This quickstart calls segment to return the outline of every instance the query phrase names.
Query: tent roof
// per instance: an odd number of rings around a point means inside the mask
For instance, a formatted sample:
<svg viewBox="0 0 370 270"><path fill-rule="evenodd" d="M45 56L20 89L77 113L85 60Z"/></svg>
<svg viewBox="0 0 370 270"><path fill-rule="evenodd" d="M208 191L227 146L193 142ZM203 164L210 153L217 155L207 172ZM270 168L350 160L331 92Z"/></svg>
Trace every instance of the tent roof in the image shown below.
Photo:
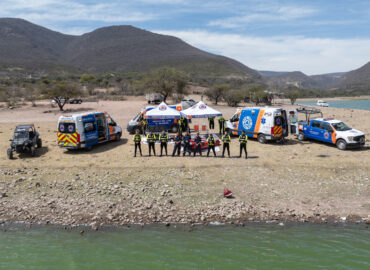
<svg viewBox="0 0 370 270"><path fill-rule="evenodd" d="M193 106L183 111L181 111L181 114L188 118L204 118L213 117L222 116L222 113L206 105L204 102L201 101L199 102Z"/></svg>
<svg viewBox="0 0 370 270"><path fill-rule="evenodd" d="M147 118L152 119L177 119L181 117L181 116L180 112L176 110L169 107L166 103L162 102L155 108L149 111L145 114Z"/></svg>

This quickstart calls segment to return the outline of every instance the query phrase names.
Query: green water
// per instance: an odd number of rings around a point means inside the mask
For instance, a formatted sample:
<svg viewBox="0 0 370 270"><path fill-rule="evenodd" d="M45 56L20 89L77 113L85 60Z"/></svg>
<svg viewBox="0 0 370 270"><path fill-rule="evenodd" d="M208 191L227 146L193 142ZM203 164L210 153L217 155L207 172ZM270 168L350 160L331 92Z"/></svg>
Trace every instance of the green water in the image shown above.
<svg viewBox="0 0 370 270"><path fill-rule="evenodd" d="M259 224L242 227L222 226L197 227L190 233L187 226L173 227L168 228L164 227L105 229L98 232L85 232L83 236L78 233L82 228L68 231L55 227L42 227L30 229L15 227L0 230L0 269L370 269L370 229L365 225L290 225L282 227L275 225L263 225Z"/></svg>
<svg viewBox="0 0 370 270"><path fill-rule="evenodd" d="M370 110L370 100L368 99L363 99L361 100L333 100L327 101L329 105L329 107L340 108L354 109L365 110ZM309 102L301 101L297 101L298 104L314 106L316 106L316 102Z"/></svg>

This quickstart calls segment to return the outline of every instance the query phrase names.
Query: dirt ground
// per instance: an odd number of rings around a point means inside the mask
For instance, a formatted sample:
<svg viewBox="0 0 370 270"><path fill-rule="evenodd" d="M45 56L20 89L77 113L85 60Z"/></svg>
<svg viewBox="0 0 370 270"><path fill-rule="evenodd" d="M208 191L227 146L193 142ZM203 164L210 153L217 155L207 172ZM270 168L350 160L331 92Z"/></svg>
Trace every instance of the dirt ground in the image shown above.
<svg viewBox="0 0 370 270"><path fill-rule="evenodd" d="M124 101L87 102L80 105L66 105L67 112L90 111L107 111L124 130L121 141L97 146L91 151L68 151L58 148L56 140L57 119L61 114L47 102L37 102L38 107L23 106L12 110L0 108L0 192L0 221L20 221L65 224L90 224L94 227L103 224L116 224L166 222L239 222L260 220L325 222L332 219L339 220L368 221L370 217L370 136L370 111L350 110L331 108L322 108L325 117L335 117L366 133L367 139L365 149L341 151L334 146L311 141L300 142L290 135L287 142L282 145L274 143L261 144L251 139L248 143L249 159L238 159L239 147L237 139L233 139L231 145L231 158L195 157L148 157L147 145L143 145L143 157L134 158L132 136L127 133L126 125L146 104L143 97L131 97ZM6 151L15 126L20 123L35 123L43 141L43 147L37 150L37 156L16 155L14 160L7 160ZM214 107L222 112L229 119L236 109L220 105ZM223 199L222 194L225 187L233 191L235 199ZM169 145L169 153L174 146ZM283 107L292 108L288 104Z"/></svg>

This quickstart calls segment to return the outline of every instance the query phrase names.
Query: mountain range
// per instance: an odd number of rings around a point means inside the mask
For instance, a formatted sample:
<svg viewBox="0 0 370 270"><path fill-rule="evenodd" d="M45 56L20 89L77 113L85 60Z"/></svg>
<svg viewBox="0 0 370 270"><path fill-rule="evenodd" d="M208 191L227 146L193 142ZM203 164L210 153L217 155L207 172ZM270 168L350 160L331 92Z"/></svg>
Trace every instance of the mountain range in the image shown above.
<svg viewBox="0 0 370 270"><path fill-rule="evenodd" d="M52 65L70 68L82 73L129 72L139 72L166 65L176 67L195 74L222 76L237 74L245 78L257 79L261 77L259 73L237 61L226 57L209 53L194 47L175 37L157 34L130 26L118 26L104 27L79 36L67 35L36 25L22 19L2 18L0 22L0 64L7 65L16 65L23 67L44 70Z"/></svg>
<svg viewBox="0 0 370 270"><path fill-rule="evenodd" d="M226 57L209 53L194 47L175 37L153 33L148 31L131 26L113 26L100 28L82 35L66 35L37 25L22 19L8 18L0 18L0 78L8 77L14 74L37 74L41 76L47 76L51 73L61 75L69 73L77 74L88 73L123 72L141 72L163 66L172 66L185 71L196 77L231 78L240 78L265 83L271 86L285 86L293 85L303 88L328 89L343 89L347 90L360 89L370 92L370 62L358 69L345 73L335 73L309 76L299 71L290 72L256 71L233 59Z"/></svg>

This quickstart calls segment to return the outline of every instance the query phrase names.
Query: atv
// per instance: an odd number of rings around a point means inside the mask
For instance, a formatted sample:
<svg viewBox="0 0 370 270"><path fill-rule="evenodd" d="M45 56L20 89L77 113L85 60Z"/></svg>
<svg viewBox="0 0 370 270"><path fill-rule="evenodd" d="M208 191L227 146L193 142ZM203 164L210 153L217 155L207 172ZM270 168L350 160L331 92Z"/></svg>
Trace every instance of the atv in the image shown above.
<svg viewBox="0 0 370 270"><path fill-rule="evenodd" d="M36 130L33 124L30 124L26 125L18 125L15 130L14 133L13 139L11 139L10 147L7 151L7 155L9 159L13 159L13 152L20 153L29 153L32 155L30 156L35 156L36 152L35 153L35 148L41 148L42 146L42 141L40 137L39 139L39 134Z"/></svg>

